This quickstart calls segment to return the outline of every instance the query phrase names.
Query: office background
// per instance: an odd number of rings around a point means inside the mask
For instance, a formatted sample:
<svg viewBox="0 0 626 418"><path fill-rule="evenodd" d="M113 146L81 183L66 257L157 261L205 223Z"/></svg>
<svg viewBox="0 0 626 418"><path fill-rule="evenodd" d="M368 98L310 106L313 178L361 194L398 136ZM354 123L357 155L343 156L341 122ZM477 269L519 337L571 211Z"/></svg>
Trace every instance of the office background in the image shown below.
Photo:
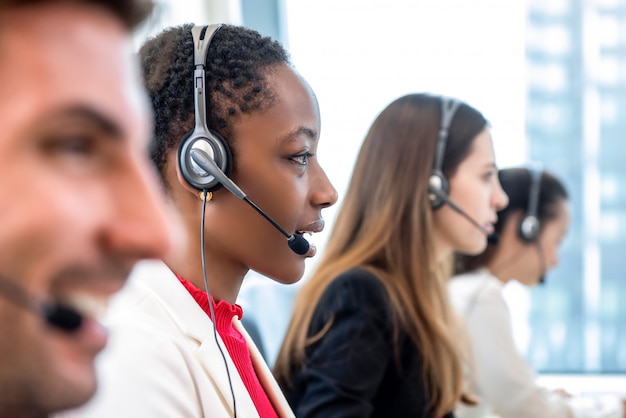
<svg viewBox="0 0 626 418"><path fill-rule="evenodd" d="M312 239L322 251L359 147L370 123L388 102L408 92L428 91L457 97L480 109L491 122L498 165L504 167L538 160L564 180L571 195L573 221L561 251L561 265L550 273L546 284L530 291L515 285L507 287L519 346L536 369L545 374L626 374L626 268L626 144L623 138L626 126L626 0L538 0L516 1L486 0L185 0L161 0L156 18L136 34L137 44L164 26L188 22L201 23L226 22L250 26L281 41L290 50L294 64L312 86L318 96L322 117L322 134L318 155L341 196L338 205L326 211L327 230ZM291 300L298 287L279 285L251 274L239 298L248 316L257 318L267 356L272 363L289 315ZM315 265L315 259L309 261L307 272Z"/></svg>

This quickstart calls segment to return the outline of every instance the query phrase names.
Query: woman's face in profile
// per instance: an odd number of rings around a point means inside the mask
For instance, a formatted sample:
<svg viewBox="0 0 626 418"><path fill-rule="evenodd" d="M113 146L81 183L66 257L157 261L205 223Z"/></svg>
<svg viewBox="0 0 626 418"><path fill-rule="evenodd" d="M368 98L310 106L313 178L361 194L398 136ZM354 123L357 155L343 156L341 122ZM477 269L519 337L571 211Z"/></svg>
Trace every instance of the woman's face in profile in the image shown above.
<svg viewBox="0 0 626 418"><path fill-rule="evenodd" d="M451 251L467 254L477 254L484 250L487 243L487 233L493 233L495 224L497 220L497 212L508 204L508 198L502 189L498 178L492 139L489 131L486 127L473 141L468 155L458 166L454 175L449 180L450 193L449 198L471 218L480 225L480 229L469 221L463 216L446 205L436 211L433 216L435 223L435 239L441 252L438 257L445 256Z"/></svg>
<svg viewBox="0 0 626 418"><path fill-rule="evenodd" d="M321 210L337 202L337 194L318 161L317 152L321 124L317 100L307 83L291 68L285 65L279 65L268 76L268 83L275 91L275 101L268 109L243 116L234 125L234 136L231 141L235 160L232 178L251 199L289 233L316 233L325 228ZM315 255L314 246L304 255L295 254L288 246L286 238L250 207L226 191L220 190L215 195L206 222L207 235L213 238L211 245L220 253L222 261L226 260L238 269L251 269L285 284L299 280L304 271L305 259Z"/></svg>

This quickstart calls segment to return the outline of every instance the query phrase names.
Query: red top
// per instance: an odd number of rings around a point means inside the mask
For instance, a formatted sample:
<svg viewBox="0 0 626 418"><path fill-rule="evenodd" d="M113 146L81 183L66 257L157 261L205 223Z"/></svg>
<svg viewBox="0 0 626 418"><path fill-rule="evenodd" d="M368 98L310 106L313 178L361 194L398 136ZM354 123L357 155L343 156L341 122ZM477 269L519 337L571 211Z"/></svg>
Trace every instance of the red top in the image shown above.
<svg viewBox="0 0 626 418"><path fill-rule="evenodd" d="M238 330L234 328L232 321L236 315L240 320L243 314L242 309L238 304L231 304L226 301L222 300L217 303L211 298L216 318L214 322L216 325L216 329L225 345L230 356L247 390L250 395L260 417L265 418L277 418L277 415L254 370L247 344L243 336ZM187 280L178 277L180 281L207 315L211 318L206 292L199 289Z"/></svg>

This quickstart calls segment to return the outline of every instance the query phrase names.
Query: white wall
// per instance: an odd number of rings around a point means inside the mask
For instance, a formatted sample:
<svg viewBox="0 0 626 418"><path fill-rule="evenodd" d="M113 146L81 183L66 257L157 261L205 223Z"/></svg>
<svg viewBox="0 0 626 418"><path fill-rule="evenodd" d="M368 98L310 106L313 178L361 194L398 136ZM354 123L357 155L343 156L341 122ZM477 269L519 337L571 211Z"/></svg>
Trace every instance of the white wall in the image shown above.
<svg viewBox="0 0 626 418"><path fill-rule="evenodd" d="M149 21L144 24L135 34L135 45L137 49L144 41L147 37L155 35L166 27L188 23L202 24L221 23L242 24L242 18L240 0L154 0L156 5L155 12Z"/></svg>
<svg viewBox="0 0 626 418"><path fill-rule="evenodd" d="M379 112L392 100L407 93L425 91L458 97L482 111L492 124L498 165L504 166L524 163L526 157L525 124L525 3L493 0L285 0L290 51L295 65L310 83L318 96L322 115L322 136L318 155L339 193L341 203L358 149L370 124ZM326 211L327 231L331 228L337 206ZM325 232L315 240L323 245L327 236Z"/></svg>

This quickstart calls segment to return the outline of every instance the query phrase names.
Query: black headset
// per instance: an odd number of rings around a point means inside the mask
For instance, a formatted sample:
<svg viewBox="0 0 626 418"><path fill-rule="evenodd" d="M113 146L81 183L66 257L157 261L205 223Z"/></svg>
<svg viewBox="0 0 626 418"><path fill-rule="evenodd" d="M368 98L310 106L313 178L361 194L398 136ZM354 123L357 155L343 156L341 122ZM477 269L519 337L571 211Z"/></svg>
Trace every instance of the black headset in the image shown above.
<svg viewBox="0 0 626 418"><path fill-rule="evenodd" d="M209 91L206 84L206 62L208 50L211 42L216 33L223 25L219 24L205 26L195 26L191 29L194 46L194 73L193 77L194 89L194 100L195 126L193 130L182 138L178 149L178 160L182 176L190 185L199 190L205 190L210 193L223 186L214 175L209 174L194 161L191 156L192 149L200 149L213 159L218 168L228 177L232 170L232 155L226 140L217 132L208 128L206 113L207 98L204 93Z"/></svg>
<svg viewBox="0 0 626 418"><path fill-rule="evenodd" d="M530 184L528 206L525 213L520 222L518 230L521 240L528 243L532 243L537 241L539 237L541 227L538 215L538 208L541 185L541 178L543 173L543 169L539 163L535 163L528 166L527 170L528 170L530 178Z"/></svg>
<svg viewBox="0 0 626 418"><path fill-rule="evenodd" d="M438 136L438 140L433 168L429 180L429 190L434 189L439 193L429 192L429 198L431 209L437 209L444 205L445 200L441 195L447 197L449 193L449 183L442 170L443 162L446 146L449 136L449 130L455 114L461 102L455 99L446 97L441 97L441 122Z"/></svg>

